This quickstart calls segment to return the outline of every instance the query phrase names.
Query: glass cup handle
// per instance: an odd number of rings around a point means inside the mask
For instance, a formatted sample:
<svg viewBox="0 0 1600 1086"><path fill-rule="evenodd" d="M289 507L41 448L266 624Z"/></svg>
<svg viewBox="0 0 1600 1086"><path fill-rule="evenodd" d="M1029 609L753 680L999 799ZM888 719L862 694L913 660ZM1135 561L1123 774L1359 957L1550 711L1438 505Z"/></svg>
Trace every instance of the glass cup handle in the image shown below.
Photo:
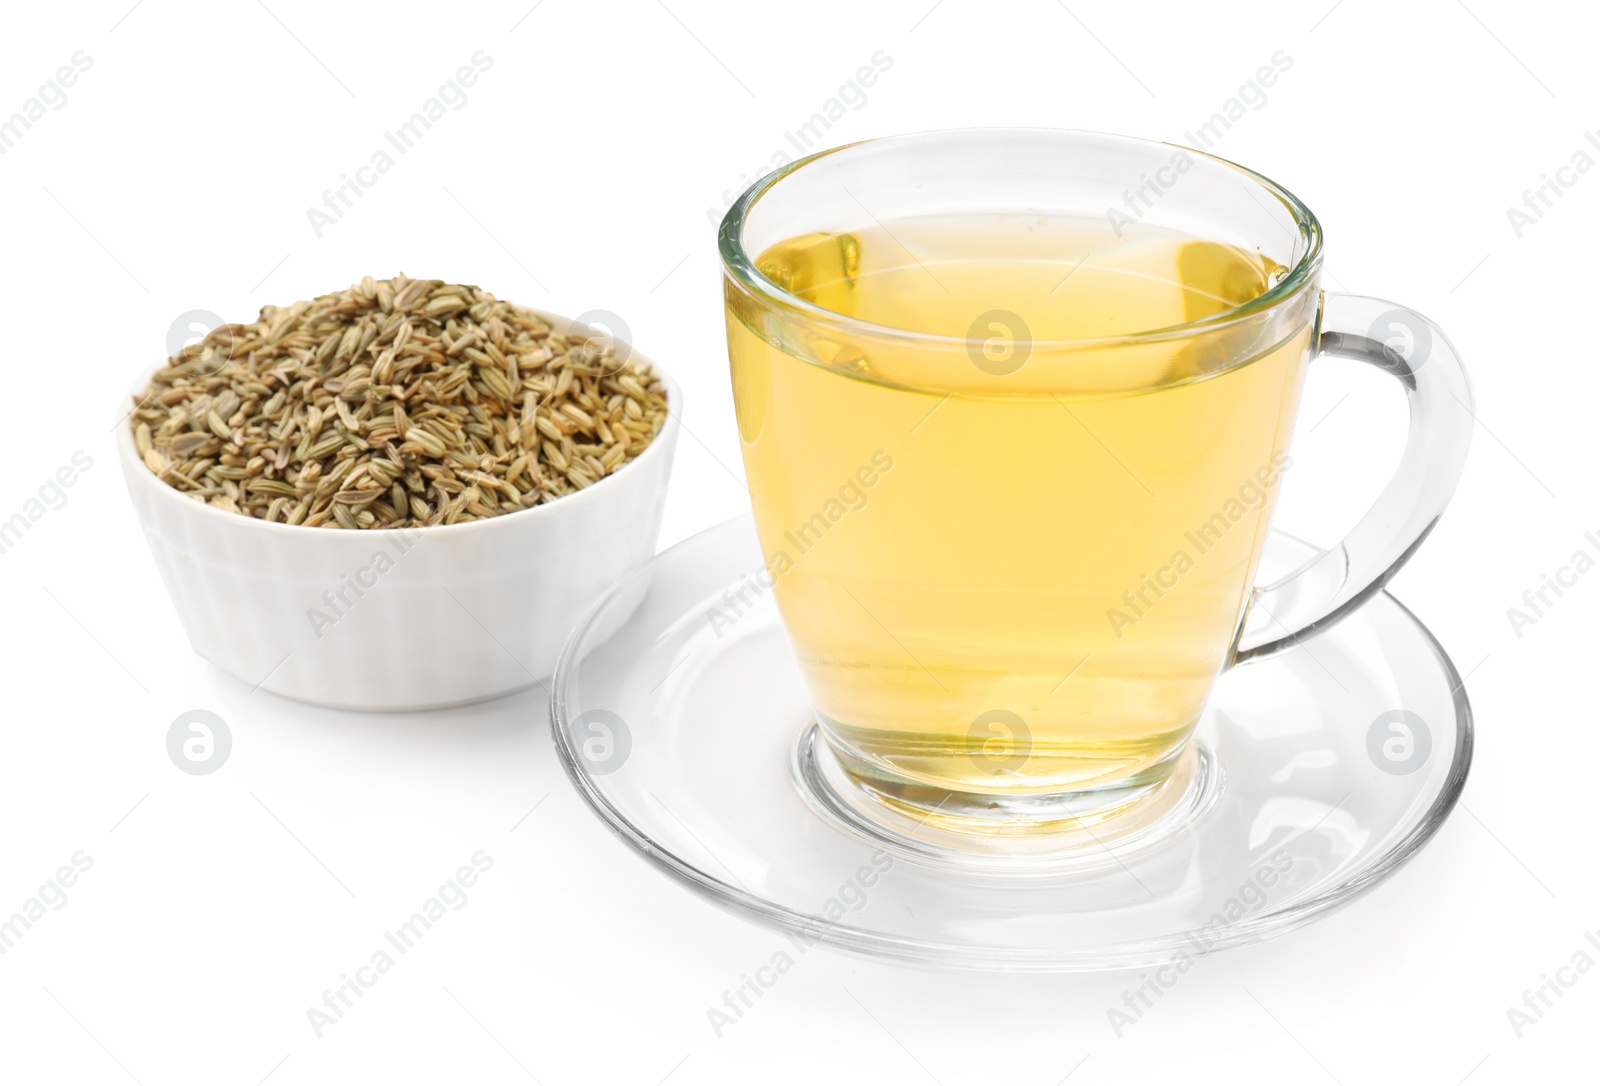
<svg viewBox="0 0 1600 1086"><path fill-rule="evenodd" d="M1334 625L1382 589L1433 529L1454 491L1465 461L1473 426L1471 390L1458 356L1439 327L1415 311L1375 298L1351 295L1324 295L1318 356L1332 355L1367 362L1396 377L1407 391L1410 411L1409 435L1399 467L1375 504L1343 541L1276 583L1254 588L1234 659L1238 664L1284 651Z"/></svg>

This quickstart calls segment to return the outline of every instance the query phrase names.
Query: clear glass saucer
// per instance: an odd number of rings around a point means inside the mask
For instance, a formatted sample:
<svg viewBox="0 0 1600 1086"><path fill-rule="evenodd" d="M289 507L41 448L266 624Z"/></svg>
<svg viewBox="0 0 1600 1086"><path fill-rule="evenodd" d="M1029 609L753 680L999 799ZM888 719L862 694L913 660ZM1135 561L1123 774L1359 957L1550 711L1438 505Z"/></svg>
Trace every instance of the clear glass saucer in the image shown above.
<svg viewBox="0 0 1600 1086"><path fill-rule="evenodd" d="M827 748L815 736L806 696L769 591L753 576L763 566L752 522L740 517L672 547L612 592L572 635L555 673L551 715L556 748L578 791L611 829L662 870L725 907L792 933L794 938L881 959L935 967L1038 972L1131 968L1191 958L1289 931L1355 899L1396 871L1436 832L1462 792L1472 751L1471 712L1456 669L1429 631L1394 598L1383 592L1334 628L1283 654L1240 667L1222 676L1171 795L1135 832L1062 850L1033 864L968 856L958 863L915 831L887 835L829 801ZM1263 560L1261 584L1293 571L1318 553L1305 543L1274 532Z"/></svg>

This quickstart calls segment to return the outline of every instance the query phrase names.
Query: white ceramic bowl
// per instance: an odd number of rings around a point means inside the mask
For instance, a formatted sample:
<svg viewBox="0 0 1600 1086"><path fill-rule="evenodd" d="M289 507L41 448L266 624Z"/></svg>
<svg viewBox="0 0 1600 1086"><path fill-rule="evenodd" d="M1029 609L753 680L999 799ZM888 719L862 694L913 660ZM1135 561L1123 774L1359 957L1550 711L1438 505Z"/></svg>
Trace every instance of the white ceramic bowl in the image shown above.
<svg viewBox="0 0 1600 1086"><path fill-rule="evenodd" d="M201 505L158 479L139 459L127 423L117 427L118 456L147 541L194 651L252 687L316 704L360 710L406 710L443 707L494 697L533 685L549 676L569 631L616 580L642 566L655 552L682 409L680 388L657 366L671 414L646 451L611 475L551 503L479 521L414 529L338 530L271 523ZM573 326L570 320L540 313L560 334Z"/></svg>

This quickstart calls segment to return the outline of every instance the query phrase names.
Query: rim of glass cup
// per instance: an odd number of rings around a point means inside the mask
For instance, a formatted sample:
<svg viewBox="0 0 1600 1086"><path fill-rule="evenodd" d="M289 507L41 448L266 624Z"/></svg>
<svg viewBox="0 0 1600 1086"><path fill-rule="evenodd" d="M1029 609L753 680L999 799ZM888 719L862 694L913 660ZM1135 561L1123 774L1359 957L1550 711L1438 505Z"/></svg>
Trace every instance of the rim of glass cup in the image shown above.
<svg viewBox="0 0 1600 1086"><path fill-rule="evenodd" d="M966 337L929 333L861 320L812 303L782 288L759 271L743 243L744 225L756 203L785 179L818 160L867 144L916 141L959 134L1004 132L1088 137L1177 150L1219 164L1261 187L1288 210L1306 243L1305 251L1283 278L1257 297L1216 314L1185 323L1114 336L1067 339L1038 339L1031 342L1035 350L1097 349L1154 342L1222 329L1271 309L1295 295L1313 280L1323 252L1323 229L1313 212L1286 188L1266 176L1227 159L1179 144L1095 131L1038 127L939 129L855 141L809 155L772 171L751 185L728 210L718 230L718 248L726 271L744 288L769 301L833 325L839 325L873 337L914 341L921 344L960 347L968 342Z"/></svg>

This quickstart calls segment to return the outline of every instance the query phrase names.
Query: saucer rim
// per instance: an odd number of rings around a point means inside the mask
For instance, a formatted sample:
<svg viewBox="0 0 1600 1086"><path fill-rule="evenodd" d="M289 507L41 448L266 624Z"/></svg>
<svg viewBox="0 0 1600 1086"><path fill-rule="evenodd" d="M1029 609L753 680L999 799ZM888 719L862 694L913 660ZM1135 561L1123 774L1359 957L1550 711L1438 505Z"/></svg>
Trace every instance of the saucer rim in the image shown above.
<svg viewBox="0 0 1600 1086"><path fill-rule="evenodd" d="M1400 842L1350 876L1307 900L1238 921L1223 935L1200 949L1181 932L1150 939L1069 952L1039 947L984 947L907 938L831 922L773 903L726 882L663 849L602 794L593 777L580 767L564 708L578 648L610 603L638 580L652 576L675 553L714 534L729 532L742 523L753 536L753 515L743 513L681 539L607 591L568 635L551 678L547 715L554 745L567 777L604 826L658 869L733 914L869 959L946 971L983 972L1086 973L1138 968L1186 956L1196 958L1286 934L1363 897L1391 877L1436 835L1459 801L1472 765L1475 735L1474 718L1465 683L1446 650L1426 624L1385 587L1352 615L1385 598L1421 635L1449 681L1456 722L1456 748L1450 769L1432 804ZM1269 533L1315 551L1315 545L1274 527ZM1317 633L1324 636L1337 622Z"/></svg>

